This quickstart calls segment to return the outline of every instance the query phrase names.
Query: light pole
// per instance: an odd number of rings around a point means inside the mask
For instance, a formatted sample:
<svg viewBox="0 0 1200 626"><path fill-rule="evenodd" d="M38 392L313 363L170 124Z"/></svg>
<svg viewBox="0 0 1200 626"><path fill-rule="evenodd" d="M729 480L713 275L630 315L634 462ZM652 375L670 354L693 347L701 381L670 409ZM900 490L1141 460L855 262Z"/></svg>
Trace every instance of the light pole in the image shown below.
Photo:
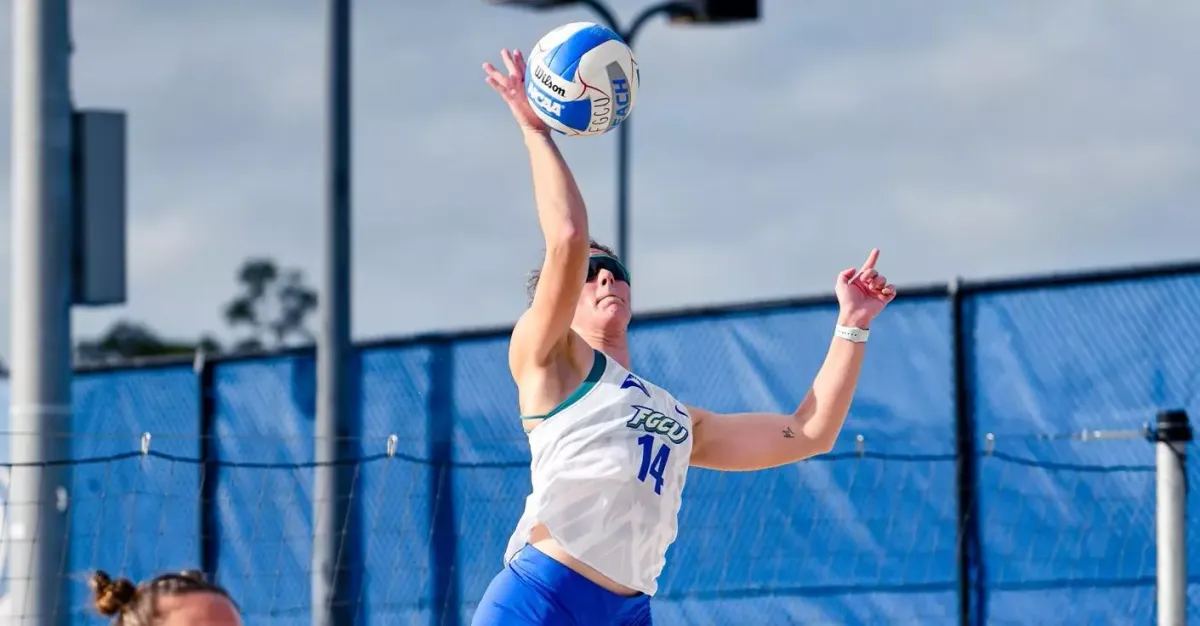
<svg viewBox="0 0 1200 626"><path fill-rule="evenodd" d="M604 24L620 35L631 48L638 33L649 20L660 15L665 15L673 24L722 24L745 21L753 21L759 19L759 0L681 0L660 2L647 7L635 16L627 28L621 28L612 10L601 0L486 0L489 4L512 5L537 10L546 10L573 5L582 5L592 10ZM629 239L629 132L630 119L626 119L617 129L617 233L616 250L626 266L631 268Z"/></svg>
<svg viewBox="0 0 1200 626"><path fill-rule="evenodd" d="M345 552L354 468L344 462L354 454L350 436L355 401L351 396L350 364L353 357L351 342L352 87L352 0L327 0L325 89L326 105L326 167L325 172L324 253L320 302L321 331L317 343L317 401L314 434L314 455L317 462L313 477L313 540L310 563L311 625L332 626L353 622L354 602L350 586L352 566Z"/></svg>
<svg viewBox="0 0 1200 626"><path fill-rule="evenodd" d="M8 484L5 568L6 624L55 626L67 623L70 616L64 609L61 573L67 564L67 468L60 463L71 453L67 437L71 431L71 326L73 238L75 227L72 211L73 110L70 87L70 0L21 0L10 3L12 19L12 214L12 349L9 452L12 464Z"/></svg>

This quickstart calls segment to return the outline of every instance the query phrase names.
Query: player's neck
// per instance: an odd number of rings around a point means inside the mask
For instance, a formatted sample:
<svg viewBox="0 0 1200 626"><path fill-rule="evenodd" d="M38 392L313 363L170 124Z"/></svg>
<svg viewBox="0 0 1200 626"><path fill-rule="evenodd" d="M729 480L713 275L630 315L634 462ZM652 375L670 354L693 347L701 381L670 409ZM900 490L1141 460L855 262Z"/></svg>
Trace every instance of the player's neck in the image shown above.
<svg viewBox="0 0 1200 626"><path fill-rule="evenodd" d="M577 330L587 344L596 350L601 351L627 369L631 369L627 335L625 331L615 332L596 331L586 332L581 332Z"/></svg>

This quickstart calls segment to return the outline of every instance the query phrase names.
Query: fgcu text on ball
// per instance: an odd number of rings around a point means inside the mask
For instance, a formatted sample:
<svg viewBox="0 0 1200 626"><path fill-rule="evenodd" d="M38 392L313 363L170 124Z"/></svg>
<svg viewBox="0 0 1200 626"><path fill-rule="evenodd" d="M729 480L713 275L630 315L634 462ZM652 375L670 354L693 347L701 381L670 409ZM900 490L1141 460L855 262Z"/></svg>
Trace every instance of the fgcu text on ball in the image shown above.
<svg viewBox="0 0 1200 626"><path fill-rule="evenodd" d="M587 127L587 132L598 133L616 126L623 122L628 115L631 102L631 92L629 82L618 64L612 63L608 67L611 98L607 95L597 95L586 99L590 102L590 117ZM538 109L555 118L562 120L565 106L571 105L570 101L560 101L543 89L543 86L564 97L566 90L554 83L551 74L539 66L534 68L534 76L537 80L528 84L526 89L529 99ZM600 89L594 89L596 93L604 94ZM576 132L584 128L572 127Z"/></svg>

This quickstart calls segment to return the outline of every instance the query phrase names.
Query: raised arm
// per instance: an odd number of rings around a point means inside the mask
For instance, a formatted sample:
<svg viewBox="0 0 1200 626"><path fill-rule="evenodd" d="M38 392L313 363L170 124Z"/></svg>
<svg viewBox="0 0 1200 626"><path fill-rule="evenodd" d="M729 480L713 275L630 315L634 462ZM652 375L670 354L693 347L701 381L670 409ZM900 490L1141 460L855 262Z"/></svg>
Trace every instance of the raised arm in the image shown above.
<svg viewBox="0 0 1200 626"><path fill-rule="evenodd" d="M500 53L508 73L502 73L489 63L484 64L487 82L505 99L521 129L530 158L535 199L539 221L545 240L546 253L532 304L516 324L510 341L509 361L514 377L520 378L526 366L544 367L567 347L573 315L586 276L589 253L588 221L584 201L570 170L550 135L550 131L531 109L525 93L525 63L521 52L504 50Z"/></svg>
<svg viewBox="0 0 1200 626"><path fill-rule="evenodd" d="M856 387L865 353L865 343L835 335L822 366L797 410L791 414L755 413L720 414L700 408L691 407L695 437L691 465L729 471L756 470L793 463L831 450L845 421ZM895 288L874 269L879 250L873 250L861 268L851 268L839 274L836 289L840 305L838 327L868 330L870 322L895 296Z"/></svg>

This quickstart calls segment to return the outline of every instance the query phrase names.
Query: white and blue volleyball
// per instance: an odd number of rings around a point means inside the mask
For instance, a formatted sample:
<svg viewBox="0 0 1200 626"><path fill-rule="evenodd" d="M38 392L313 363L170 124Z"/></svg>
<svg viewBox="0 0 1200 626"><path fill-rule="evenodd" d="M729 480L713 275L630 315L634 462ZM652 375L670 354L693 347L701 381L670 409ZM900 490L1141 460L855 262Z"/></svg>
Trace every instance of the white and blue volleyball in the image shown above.
<svg viewBox="0 0 1200 626"><path fill-rule="evenodd" d="M636 101L639 79L637 63L630 48L616 32L601 25L589 22L576 22L561 26L549 32L537 42L528 57L525 78L527 96L533 110L550 128L563 134L589 136L605 134L628 118Z"/></svg>

